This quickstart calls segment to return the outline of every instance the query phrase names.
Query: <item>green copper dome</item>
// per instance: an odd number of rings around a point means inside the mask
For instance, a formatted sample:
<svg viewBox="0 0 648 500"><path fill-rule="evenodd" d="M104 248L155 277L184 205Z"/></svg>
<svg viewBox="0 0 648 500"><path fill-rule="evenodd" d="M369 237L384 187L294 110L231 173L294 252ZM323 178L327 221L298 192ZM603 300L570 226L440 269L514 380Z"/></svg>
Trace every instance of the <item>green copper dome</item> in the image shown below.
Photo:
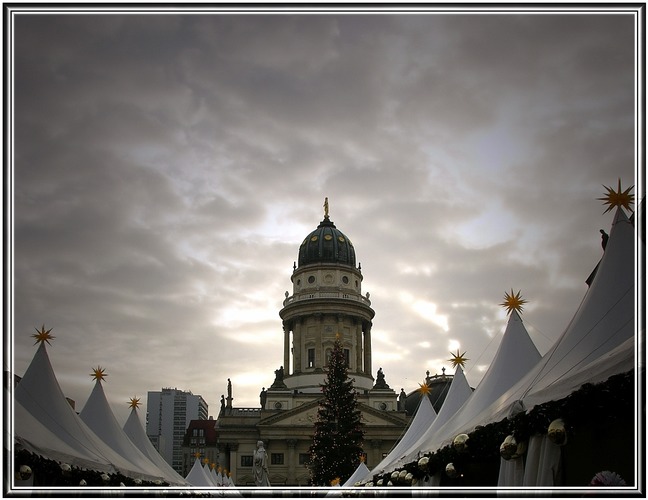
<svg viewBox="0 0 648 500"><path fill-rule="evenodd" d="M302 243L299 249L298 266L320 263L335 263L355 267L356 263L355 251L353 245L347 237L340 231L336 227L330 220L327 214L318 226L318 227L307 236Z"/></svg>

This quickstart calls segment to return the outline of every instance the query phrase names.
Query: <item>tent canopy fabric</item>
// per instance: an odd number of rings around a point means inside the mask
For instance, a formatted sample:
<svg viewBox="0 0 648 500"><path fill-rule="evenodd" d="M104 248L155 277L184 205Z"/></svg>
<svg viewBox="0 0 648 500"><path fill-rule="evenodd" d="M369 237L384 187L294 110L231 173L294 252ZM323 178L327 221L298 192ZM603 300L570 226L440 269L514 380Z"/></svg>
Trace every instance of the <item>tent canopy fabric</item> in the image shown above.
<svg viewBox="0 0 648 500"><path fill-rule="evenodd" d="M90 396L79 415L89 428L112 449L126 460L133 464L132 470L139 472L143 478L150 480L166 480L164 473L139 450L126 435L114 416L106 398L101 381L98 379L95 384Z"/></svg>
<svg viewBox="0 0 648 500"><path fill-rule="evenodd" d="M395 445L385 458L364 476L359 480L368 480L383 469L392 465L396 466L401 458L409 452L411 447L432 424L437 415L429 399L426 394L421 394L420 401L415 414L405 432L401 438Z"/></svg>
<svg viewBox="0 0 648 500"><path fill-rule="evenodd" d="M73 446L58 436L26 410L20 401L14 400L13 405L14 438L17 445L32 453L43 456L61 463L66 463L77 467L111 473L115 471L114 467L104 458L91 450L78 446Z"/></svg>
<svg viewBox="0 0 648 500"><path fill-rule="evenodd" d="M206 473L201 463L199 458L196 459L192 468L188 474L185 479L190 485L198 487L213 487L214 485L210 477Z"/></svg>
<svg viewBox="0 0 648 500"><path fill-rule="evenodd" d="M135 478L147 479L146 475L131 463L108 446L84 423L67 401L57 381L43 341L40 345L23 377L14 391L14 400L37 421L59 439L76 451L75 456L70 458L69 465L93 469L109 473L118 471L125 475ZM42 456L57 461L56 453L46 454L45 450L58 451L54 442L35 443L29 439L31 430L19 426L20 434L16 433L16 441L29 441L32 447L43 450ZM101 459L92 465L87 462L89 456L97 456ZM45 437L41 432L41 437Z"/></svg>
<svg viewBox="0 0 648 500"><path fill-rule="evenodd" d="M541 356L529 335L518 312L513 310L510 316L498 350L487 371L475 390L451 419L436 429L434 434L428 433L420 451L425 452L436 449L444 443L453 439L456 435L465 431L466 424L478 414L488 407L517 381L524 377L540 360Z"/></svg>
<svg viewBox="0 0 648 500"><path fill-rule="evenodd" d="M529 410L535 405L564 397L586 382L593 383L602 382L612 375L632 370L635 358L634 317L634 229L622 209L618 209L605 251L595 277L570 323L552 347L527 374L487 408L464 425L465 431L470 431L476 426L499 421L510 416L512 411L519 407ZM643 242L639 241L639 245L643 248Z"/></svg>
<svg viewBox="0 0 648 500"><path fill-rule="evenodd" d="M133 407L130 414L123 427L124 432L138 449L162 471L167 481L171 484L186 485L187 481L168 464L155 448L146 434L146 432L138 416L137 408Z"/></svg>
<svg viewBox="0 0 648 500"><path fill-rule="evenodd" d="M438 429L455 415L458 409L466 402L473 392L467 381L462 368L460 364L456 369L450 388L442 406L437 416L426 431L419 437L409 449L404 459L405 463L413 460L418 456L419 452L426 443L430 436L434 436ZM386 472L395 469L396 465L394 463L385 468Z"/></svg>

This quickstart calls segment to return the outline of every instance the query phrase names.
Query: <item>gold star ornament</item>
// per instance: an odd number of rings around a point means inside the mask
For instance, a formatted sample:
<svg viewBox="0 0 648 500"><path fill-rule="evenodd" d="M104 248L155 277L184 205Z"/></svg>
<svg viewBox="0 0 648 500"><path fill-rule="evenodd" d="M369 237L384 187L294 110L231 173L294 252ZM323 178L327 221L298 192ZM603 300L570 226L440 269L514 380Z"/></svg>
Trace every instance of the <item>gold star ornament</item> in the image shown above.
<svg viewBox="0 0 648 500"><path fill-rule="evenodd" d="M513 289L511 289L511 293L505 292L505 296L503 302L499 304L507 309L507 314L509 314L514 310L521 314L524 305L528 301L522 298L521 297L521 289L516 293L513 292Z"/></svg>
<svg viewBox="0 0 648 500"><path fill-rule="evenodd" d="M134 397L130 399L129 406L130 408L135 409L139 407L140 403L140 398L136 398Z"/></svg>
<svg viewBox="0 0 648 500"><path fill-rule="evenodd" d="M40 343L47 342L47 344L51 345L49 341L54 339L55 337L50 334L52 328L45 330L45 326L43 325L40 331L36 329L37 333L31 336L36 339L35 345Z"/></svg>
<svg viewBox="0 0 648 500"><path fill-rule="evenodd" d="M101 366L97 366L97 368L93 369L93 373L89 374L93 377L93 380L101 381L105 379L108 375L105 373L105 369L100 367Z"/></svg>
<svg viewBox="0 0 648 500"><path fill-rule="evenodd" d="M458 366L464 367L465 366L465 362L469 360L470 359L463 357L465 356L465 352L461 354L459 354L459 348L456 353L450 353L453 357L448 360L452 363L454 369Z"/></svg>
<svg viewBox="0 0 648 500"><path fill-rule="evenodd" d="M618 186L617 190L607 186L603 186L607 191L604 197L599 198L597 199L603 201L603 204L608 206L604 213L606 213L616 207L621 207L625 208L629 211L631 211L630 205L634 202L634 195L630 193L634 186L632 186L622 191L620 177L618 180Z"/></svg>
<svg viewBox="0 0 648 500"><path fill-rule="evenodd" d="M431 391L430 385L429 387L426 382L422 384L419 384L419 388L417 390L422 396L425 395L429 395Z"/></svg>

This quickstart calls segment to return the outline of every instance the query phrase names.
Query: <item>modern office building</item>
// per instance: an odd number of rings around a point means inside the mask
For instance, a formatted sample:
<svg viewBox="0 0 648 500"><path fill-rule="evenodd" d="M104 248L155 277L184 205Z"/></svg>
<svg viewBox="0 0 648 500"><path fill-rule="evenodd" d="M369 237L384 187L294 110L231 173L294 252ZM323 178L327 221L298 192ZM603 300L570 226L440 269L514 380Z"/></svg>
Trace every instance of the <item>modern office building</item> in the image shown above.
<svg viewBox="0 0 648 500"><path fill-rule="evenodd" d="M189 391L168 388L164 388L160 391L148 391L147 407L146 430L148 436L152 443L162 456L180 475L183 471L183 455L182 446L186 430L192 420L208 420L208 405L200 395L194 395Z"/></svg>

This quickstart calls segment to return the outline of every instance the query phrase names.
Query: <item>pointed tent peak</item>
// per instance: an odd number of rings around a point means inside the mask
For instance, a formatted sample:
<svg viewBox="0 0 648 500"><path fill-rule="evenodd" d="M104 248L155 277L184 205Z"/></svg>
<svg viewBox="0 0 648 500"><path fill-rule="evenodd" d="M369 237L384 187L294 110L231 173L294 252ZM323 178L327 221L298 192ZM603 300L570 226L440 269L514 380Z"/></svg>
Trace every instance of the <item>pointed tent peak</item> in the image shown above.
<svg viewBox="0 0 648 500"><path fill-rule="evenodd" d="M109 374L105 373L105 369L99 366L96 366L98 367L93 369L93 373L90 374L91 377L98 382L104 380L108 375Z"/></svg>
<svg viewBox="0 0 648 500"><path fill-rule="evenodd" d="M43 323L41 330L36 329L37 333L31 336L37 340L34 345L38 344L42 344L45 342L51 346L50 340L52 340L56 337L50 334L52 328L45 330L45 326Z"/></svg>
<svg viewBox="0 0 648 500"><path fill-rule="evenodd" d="M603 201L603 204L609 207L602 213L606 213L616 207L620 208L622 207L632 212L630 205L634 203L634 195L629 193L635 186L631 186L625 190L622 190L620 177L618 180L618 186L616 190L610 187L603 185L603 186L607 191L605 195L597 200Z"/></svg>
<svg viewBox="0 0 648 500"><path fill-rule="evenodd" d="M624 210L620 207L618 207L614 217L614 219L612 223L612 226L616 225L619 222L629 222L628 216L627 215Z"/></svg>
<svg viewBox="0 0 648 500"><path fill-rule="evenodd" d="M514 310L510 312L510 315L508 320L507 325L510 325L517 322L519 323L523 323L523 321L520 314L515 310Z"/></svg>
<svg viewBox="0 0 648 500"><path fill-rule="evenodd" d="M466 364L464 363L470 359L464 357L466 353L465 350L463 353L459 354L459 350L458 348L456 353L449 352L453 357L447 360L452 363L454 369L455 368L459 367L462 368Z"/></svg>
<svg viewBox="0 0 648 500"><path fill-rule="evenodd" d="M137 409L139 407L140 403L140 398L134 397L132 398L131 398L128 404L129 404L129 408L133 409Z"/></svg>
<svg viewBox="0 0 648 500"><path fill-rule="evenodd" d="M507 309L507 314L511 314L512 311L517 311L515 312L521 313L523 309L523 305L529 302L521 297L521 290L514 294L512 287L511 289L511 293L505 292L504 300L502 303L498 304Z"/></svg>

